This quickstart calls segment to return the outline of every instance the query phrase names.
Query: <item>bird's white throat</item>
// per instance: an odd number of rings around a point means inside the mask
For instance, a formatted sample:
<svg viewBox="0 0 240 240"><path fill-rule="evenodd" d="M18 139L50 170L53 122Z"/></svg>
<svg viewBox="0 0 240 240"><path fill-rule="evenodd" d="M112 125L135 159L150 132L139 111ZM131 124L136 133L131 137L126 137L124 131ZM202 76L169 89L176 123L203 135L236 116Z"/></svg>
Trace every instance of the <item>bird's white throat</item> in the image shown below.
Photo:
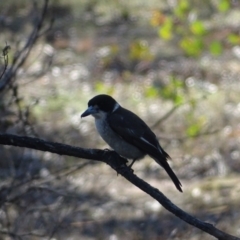
<svg viewBox="0 0 240 240"><path fill-rule="evenodd" d="M113 109L112 113L116 111L120 106L118 103L115 103L115 105Z"/></svg>

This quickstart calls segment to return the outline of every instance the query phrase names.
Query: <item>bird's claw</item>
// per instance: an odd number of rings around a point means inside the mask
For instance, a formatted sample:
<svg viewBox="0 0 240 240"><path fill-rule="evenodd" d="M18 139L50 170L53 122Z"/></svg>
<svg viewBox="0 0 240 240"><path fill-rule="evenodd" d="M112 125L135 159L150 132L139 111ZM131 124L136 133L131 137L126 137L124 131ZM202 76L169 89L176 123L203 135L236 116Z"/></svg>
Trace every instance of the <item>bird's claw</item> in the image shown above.
<svg viewBox="0 0 240 240"><path fill-rule="evenodd" d="M125 172L129 170L130 171L132 172L130 173L134 173L134 171L131 167L130 165L130 167L125 165L123 165L121 166L116 169L117 173L117 177L119 175L119 171L121 171Z"/></svg>

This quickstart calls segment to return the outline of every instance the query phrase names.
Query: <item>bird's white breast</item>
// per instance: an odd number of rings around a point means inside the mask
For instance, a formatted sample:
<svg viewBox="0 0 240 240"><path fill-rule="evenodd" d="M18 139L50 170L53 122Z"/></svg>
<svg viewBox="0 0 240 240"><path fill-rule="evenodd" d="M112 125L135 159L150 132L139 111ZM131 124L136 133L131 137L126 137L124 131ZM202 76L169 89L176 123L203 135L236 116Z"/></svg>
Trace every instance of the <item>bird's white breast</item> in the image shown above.
<svg viewBox="0 0 240 240"><path fill-rule="evenodd" d="M138 159L143 158L145 154L142 153L139 149L132 145L128 143L124 140L118 135L113 131L107 122L106 118L95 118L95 123L97 130L98 131L100 135L107 144L120 155L126 158L131 159Z"/></svg>

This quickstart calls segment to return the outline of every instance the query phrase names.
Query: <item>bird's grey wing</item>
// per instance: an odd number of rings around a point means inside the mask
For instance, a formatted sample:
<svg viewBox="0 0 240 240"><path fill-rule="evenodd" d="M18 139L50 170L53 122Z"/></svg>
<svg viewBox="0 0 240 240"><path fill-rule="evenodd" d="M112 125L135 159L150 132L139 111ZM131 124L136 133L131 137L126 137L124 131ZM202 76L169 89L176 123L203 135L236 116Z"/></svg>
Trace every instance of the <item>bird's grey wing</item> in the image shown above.
<svg viewBox="0 0 240 240"><path fill-rule="evenodd" d="M132 113L125 109L121 109L121 112L116 111L108 116L108 121L113 131L126 141L140 149L142 151L149 155L159 164L164 168L174 183L177 189L182 193L181 184L179 180L168 164L167 159L171 157L162 149L155 135L147 125L136 115ZM127 121L126 119L130 119L132 121Z"/></svg>
<svg viewBox="0 0 240 240"><path fill-rule="evenodd" d="M122 108L120 113L117 111L113 113L109 116L108 121L112 129L122 138L129 143L137 147L146 153L154 158L158 158L159 157L159 153L163 155L165 159L170 158L168 154L161 148L155 135L142 119L141 120L138 116L131 112L123 108ZM126 119L131 119L131 121L127 121Z"/></svg>

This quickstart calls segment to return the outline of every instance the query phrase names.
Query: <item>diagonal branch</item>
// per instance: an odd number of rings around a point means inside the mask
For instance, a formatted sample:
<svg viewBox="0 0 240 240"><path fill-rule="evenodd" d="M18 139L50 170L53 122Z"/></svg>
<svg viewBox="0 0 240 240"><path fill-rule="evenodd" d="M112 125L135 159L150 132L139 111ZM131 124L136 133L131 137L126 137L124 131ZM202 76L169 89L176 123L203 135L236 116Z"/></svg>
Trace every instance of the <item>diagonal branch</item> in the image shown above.
<svg viewBox="0 0 240 240"><path fill-rule="evenodd" d="M104 162L108 164L120 174L133 184L152 197L159 202L162 206L175 215L184 221L193 226L211 235L220 240L240 240L240 238L230 235L216 228L211 224L202 221L198 219L187 213L175 205L157 189L153 187L135 175L126 165L127 160L121 157L113 151L107 151L95 149L86 149L80 148L58 143L51 142L36 138L26 137L7 134L0 134L0 144L5 145L10 145L20 147L24 147L44 151L46 151L62 155L66 155L71 156Z"/></svg>
<svg viewBox="0 0 240 240"><path fill-rule="evenodd" d="M25 44L15 55L13 59L12 66L5 70L3 75L1 75L0 82L0 92L4 90L13 80L17 73L20 67L24 64L34 45L39 38L43 33L41 33L45 19L48 8L49 0L44 0L44 2L42 8L40 12L40 16L33 29L30 35L29 35ZM44 30L44 34L51 27L52 23L52 20L48 28Z"/></svg>
<svg viewBox="0 0 240 240"><path fill-rule="evenodd" d="M3 70L1 74L0 75L0 79L3 77L7 69L8 65L8 53L11 48L6 42L6 45L2 51L2 56L4 64Z"/></svg>
<svg viewBox="0 0 240 240"><path fill-rule="evenodd" d="M167 119L174 113L175 113L176 110L180 108L183 104L179 104L175 105L163 116L154 123L151 127L152 128L156 128L158 126Z"/></svg>

